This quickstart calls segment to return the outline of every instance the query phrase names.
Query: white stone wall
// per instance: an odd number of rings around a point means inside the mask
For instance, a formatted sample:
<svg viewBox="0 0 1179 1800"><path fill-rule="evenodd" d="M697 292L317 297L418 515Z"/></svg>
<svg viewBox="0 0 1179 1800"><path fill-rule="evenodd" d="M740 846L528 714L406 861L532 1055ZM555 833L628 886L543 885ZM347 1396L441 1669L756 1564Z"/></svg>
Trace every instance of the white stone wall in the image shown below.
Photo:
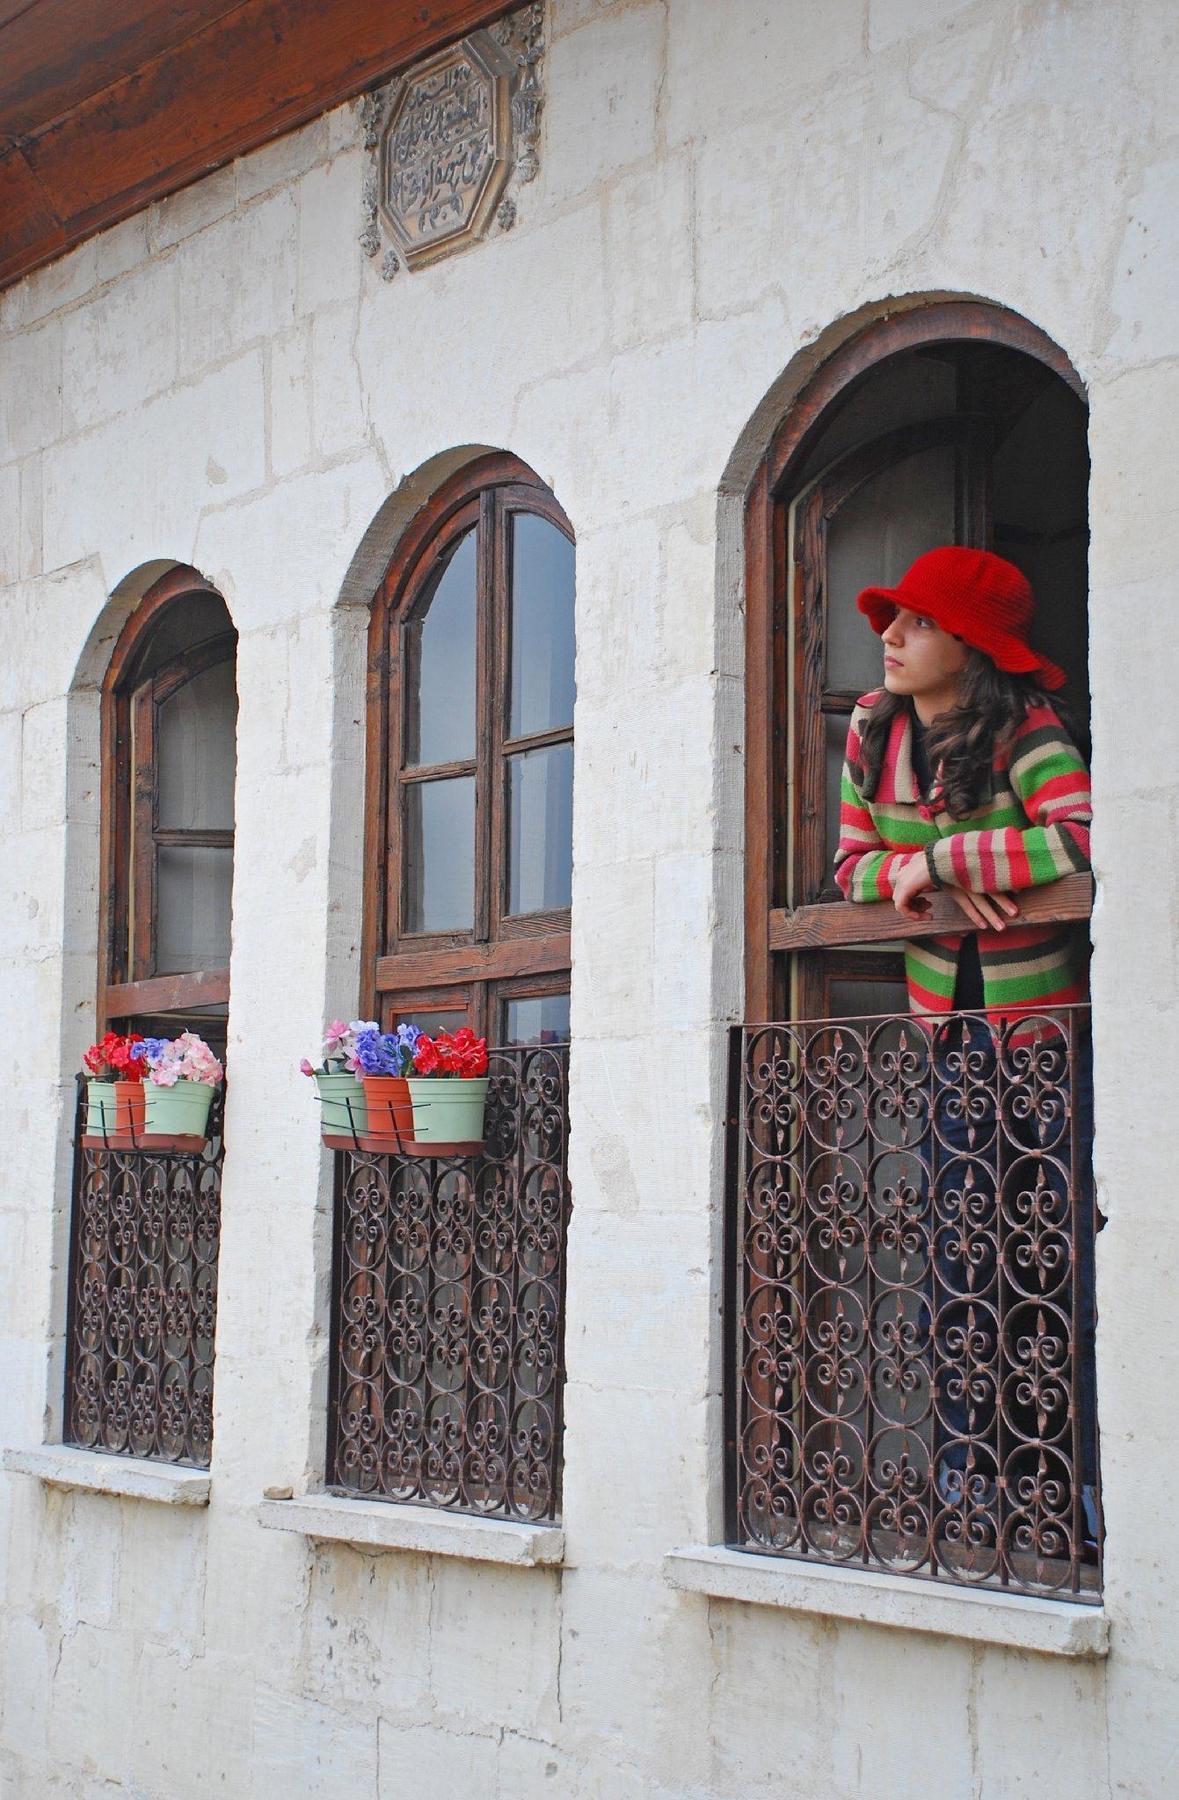
<svg viewBox="0 0 1179 1800"><path fill-rule="evenodd" d="M93 1026L98 682L116 625L162 565L192 561L221 589L240 633L239 793L214 1461L208 1510L46 1489L26 1475L0 1476L0 1794L42 1796L635 1800L1002 1800L1059 1794L1167 1799L1179 1789L1175 1408L1179 1343L1171 1324L1179 1246L1170 1131L1179 1016L1179 644L1173 622L1178 561L1178 20L1170 0L557 0L551 14L541 168L511 233L387 286L357 248L362 153L354 110L346 107L111 230L0 297L0 1016L9 1063L0 1108L0 1442L28 1446L59 1436L71 1077ZM741 744L740 493L819 336L832 344L888 297L945 291L993 299L1031 318L1064 348L1088 385L1091 410L1098 1173L1109 1226L1099 1241L1099 1371L1107 1517L1108 1662L1083 1663L674 1593L662 1577L665 1550L719 1537L719 1192L723 1029L741 1005ZM369 1555L260 1529L255 1511L265 1485L314 1486L323 1469L329 1187L297 1058L356 996L365 583L415 496L468 445L510 448L549 482L578 532L578 653L573 1118L564 1569L501 1568L406 1552Z"/></svg>

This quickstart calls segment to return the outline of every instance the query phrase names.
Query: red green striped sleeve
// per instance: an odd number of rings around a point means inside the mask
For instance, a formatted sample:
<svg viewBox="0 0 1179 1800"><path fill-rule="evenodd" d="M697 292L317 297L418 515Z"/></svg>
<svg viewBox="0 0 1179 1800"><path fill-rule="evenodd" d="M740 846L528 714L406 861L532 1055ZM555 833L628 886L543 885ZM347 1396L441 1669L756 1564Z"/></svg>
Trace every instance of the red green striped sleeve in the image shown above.
<svg viewBox="0 0 1179 1800"><path fill-rule="evenodd" d="M911 859L913 851L889 848L879 835L870 810L857 786L853 770L860 767L860 744L858 732L858 714L853 714L841 777L840 834L834 862L835 880L847 899L858 903L893 899L893 879Z"/></svg>
<svg viewBox="0 0 1179 1800"><path fill-rule="evenodd" d="M1010 765L1011 782L1029 821L1029 826L960 831L939 839L925 851L930 872L938 882L982 893L1010 892L1050 883L1068 874L1088 869L1091 796L1088 770L1053 709L1045 706L1030 710L1015 739Z"/></svg>

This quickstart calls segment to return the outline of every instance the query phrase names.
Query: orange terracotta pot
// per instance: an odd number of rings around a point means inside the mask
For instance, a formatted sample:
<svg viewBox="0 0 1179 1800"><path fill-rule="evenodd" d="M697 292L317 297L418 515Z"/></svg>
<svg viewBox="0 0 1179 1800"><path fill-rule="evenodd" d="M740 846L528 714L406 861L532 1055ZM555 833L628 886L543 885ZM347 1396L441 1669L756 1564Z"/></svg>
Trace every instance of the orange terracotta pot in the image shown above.
<svg viewBox="0 0 1179 1800"><path fill-rule="evenodd" d="M402 1143L413 1140L413 1112L406 1078L383 1075L365 1076L363 1081L368 1119L368 1135L383 1151L396 1152Z"/></svg>
<svg viewBox="0 0 1179 1800"><path fill-rule="evenodd" d="M116 1131L120 1133L133 1133L137 1140L143 1136L145 1129L145 1100L143 1082L115 1081Z"/></svg>

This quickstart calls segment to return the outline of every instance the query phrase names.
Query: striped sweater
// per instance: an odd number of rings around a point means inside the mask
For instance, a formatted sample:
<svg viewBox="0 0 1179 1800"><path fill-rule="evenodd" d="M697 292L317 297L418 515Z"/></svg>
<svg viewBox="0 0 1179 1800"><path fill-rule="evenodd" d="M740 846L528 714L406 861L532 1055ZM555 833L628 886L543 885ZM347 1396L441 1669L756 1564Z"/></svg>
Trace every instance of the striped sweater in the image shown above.
<svg viewBox="0 0 1179 1800"><path fill-rule="evenodd" d="M1053 708L1045 702L1029 710L1008 749L995 753L990 798L963 819L953 819L941 804L937 778L927 799L922 798L912 764L912 716L906 709L894 719L875 795L869 801L862 792L861 731L877 692L860 699L851 719L842 779L840 839L835 861L836 882L851 901L891 900L894 880L915 854L923 855L934 882L987 893L1020 891L1089 868L1090 784L1085 764ZM1085 958L1077 930L1068 924L1021 925L1016 919L1001 932L977 932L986 1010L1003 1015L1086 999ZM951 1011L963 933L910 940L904 949L911 1009L921 1015Z"/></svg>

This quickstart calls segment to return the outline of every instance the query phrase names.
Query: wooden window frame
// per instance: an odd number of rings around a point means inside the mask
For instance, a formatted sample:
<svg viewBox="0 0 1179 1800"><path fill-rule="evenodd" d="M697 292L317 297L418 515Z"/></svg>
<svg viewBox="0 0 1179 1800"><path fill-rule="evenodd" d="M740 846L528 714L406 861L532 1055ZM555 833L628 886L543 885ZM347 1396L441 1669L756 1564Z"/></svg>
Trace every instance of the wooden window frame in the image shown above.
<svg viewBox="0 0 1179 1800"><path fill-rule="evenodd" d="M791 825L790 892L781 899L800 904L840 901L824 832L825 814L823 724L826 716L850 718L860 692L836 687L829 676L828 596L823 584L828 530L839 511L867 481L923 451L942 447L955 449L958 456L955 511L959 528L968 520L966 540L984 541L990 503L977 430L970 420L939 419L883 433L843 455L830 475L820 479L800 501L795 530L795 563L800 575L792 597L796 672L795 682L794 779L791 785Z"/></svg>
<svg viewBox="0 0 1179 1800"><path fill-rule="evenodd" d="M831 355L792 404L753 477L745 500L746 689L745 914L746 1019L758 1023L788 1014L782 952L802 952L842 945L886 944L961 928L961 915L948 896L933 894L929 914L919 922L902 920L890 904L864 905L828 899L790 906L778 883L786 862L783 838L791 802L789 697L795 676L788 663L787 632L779 627L791 605L797 619L803 606L801 563L794 565L794 592L788 596L787 505L792 486L835 401L854 382L888 358L905 351L964 341L991 343L1024 352L1060 377L1085 401L1084 385L1062 350L1048 336L1021 316L984 302L953 301L919 305L870 324ZM1021 895L1021 915L1028 923L1088 919L1092 900L1092 877L1081 873ZM811 706L799 695L798 717L809 729L820 733L823 672L812 667L804 670ZM795 749L793 762L807 767L806 755L822 770L813 748ZM813 809L814 795L799 802Z"/></svg>
<svg viewBox="0 0 1179 1800"><path fill-rule="evenodd" d="M573 726L507 737L510 672L510 519L521 511L545 518L574 543L573 527L551 493L520 460L503 452L478 458L445 483L410 521L377 589L370 619L366 726L365 893L361 984L373 1015L387 1024L401 1011L439 1008L456 989L466 994L466 1019L479 1034L495 1039L503 987L527 979L545 993L566 993L571 966L570 908L514 916L507 911L507 769L511 755L574 741ZM451 763L405 767L402 754L405 711L405 632L442 556L472 526L476 531L476 729L474 757ZM404 860L402 838L402 796L416 782L473 775L476 783L473 925L471 929L412 932L403 929Z"/></svg>
<svg viewBox="0 0 1179 1800"><path fill-rule="evenodd" d="M96 1007L99 1033L116 1021L163 1014L182 1014L229 1002L229 967L179 974L144 973L153 967L156 918L155 851L158 842L233 844L233 832L161 832L155 823L154 725L157 706L183 683L235 651L237 633L230 631L210 639L137 681L136 664L147 635L168 608L188 597L222 597L190 566L172 568L149 589L120 632L102 684L100 734L101 805L100 822L99 973Z"/></svg>

